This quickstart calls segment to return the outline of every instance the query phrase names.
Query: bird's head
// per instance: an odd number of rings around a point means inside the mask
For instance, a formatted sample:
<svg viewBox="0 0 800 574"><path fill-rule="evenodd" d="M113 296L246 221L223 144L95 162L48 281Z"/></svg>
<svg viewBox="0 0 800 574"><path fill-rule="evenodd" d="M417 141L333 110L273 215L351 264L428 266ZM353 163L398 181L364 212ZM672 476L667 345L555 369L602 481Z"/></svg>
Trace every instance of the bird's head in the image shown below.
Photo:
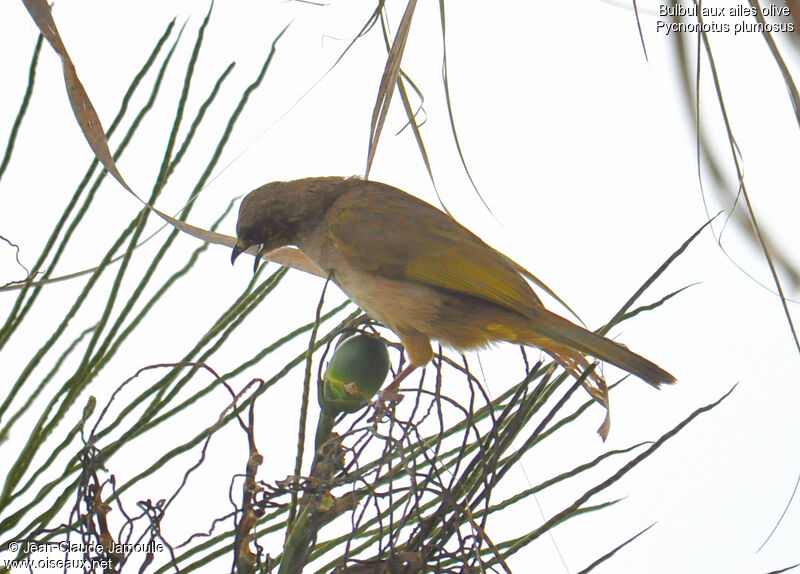
<svg viewBox="0 0 800 574"><path fill-rule="evenodd" d="M231 259L232 264L242 252L254 246L259 246L253 252L256 257L254 272L257 268L262 255L282 247L298 244L298 240L317 226L334 200L348 189L348 180L332 177L330 178L314 178L285 182L272 182L252 191L242 200L237 223L237 241L233 248Z"/></svg>
<svg viewBox="0 0 800 574"><path fill-rule="evenodd" d="M257 247L253 254L255 255L254 272L256 271L262 255L292 243L296 224L295 218L291 217L291 206L287 204L287 184L280 182L274 182L265 185L249 193L241 202L236 229L237 239L231 255L232 265L239 255L253 246Z"/></svg>

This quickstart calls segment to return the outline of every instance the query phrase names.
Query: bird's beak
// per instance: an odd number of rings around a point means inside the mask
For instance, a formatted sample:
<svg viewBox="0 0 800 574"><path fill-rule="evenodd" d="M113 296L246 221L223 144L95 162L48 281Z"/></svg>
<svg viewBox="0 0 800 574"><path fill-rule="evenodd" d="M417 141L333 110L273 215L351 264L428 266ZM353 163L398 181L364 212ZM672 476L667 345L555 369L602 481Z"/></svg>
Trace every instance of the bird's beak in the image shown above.
<svg viewBox="0 0 800 574"><path fill-rule="evenodd" d="M231 264L233 265L238 256L246 249L238 240L237 241L233 248L231 256Z"/></svg>
<svg viewBox="0 0 800 574"><path fill-rule="evenodd" d="M231 264L233 265L240 254L248 248L242 244L240 240L237 241L233 248L231 256ZM255 255L255 259L253 271L254 275L257 270L262 256L265 251L265 247L262 243Z"/></svg>
<svg viewBox="0 0 800 574"><path fill-rule="evenodd" d="M263 254L265 250L264 244L260 245L258 250L255 256L253 270L254 275L257 272L259 264L262 258L262 254Z"/></svg>

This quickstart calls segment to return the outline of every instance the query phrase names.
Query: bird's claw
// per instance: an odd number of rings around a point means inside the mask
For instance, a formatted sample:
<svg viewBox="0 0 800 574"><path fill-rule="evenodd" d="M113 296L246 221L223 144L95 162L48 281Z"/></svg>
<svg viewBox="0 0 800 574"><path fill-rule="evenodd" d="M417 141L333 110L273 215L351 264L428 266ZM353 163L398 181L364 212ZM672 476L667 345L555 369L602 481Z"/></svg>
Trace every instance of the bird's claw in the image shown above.
<svg viewBox="0 0 800 574"><path fill-rule="evenodd" d="M374 414L370 417L369 422L380 420L385 415L389 413L398 404L403 400L404 396L401 394L396 386L389 385L389 386L382 390L374 402Z"/></svg>

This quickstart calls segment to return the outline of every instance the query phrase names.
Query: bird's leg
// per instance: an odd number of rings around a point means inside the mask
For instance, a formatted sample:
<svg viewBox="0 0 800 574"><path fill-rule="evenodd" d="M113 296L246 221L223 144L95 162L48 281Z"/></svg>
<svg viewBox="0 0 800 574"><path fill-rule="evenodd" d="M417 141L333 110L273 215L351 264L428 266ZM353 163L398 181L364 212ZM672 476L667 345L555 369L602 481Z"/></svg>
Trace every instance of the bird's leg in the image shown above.
<svg viewBox="0 0 800 574"><path fill-rule="evenodd" d="M380 394L378 400L379 408L389 401L397 401L403 397L398 391L400 383L406 378L420 365L425 365L431 360L433 353L429 338L418 333L398 333L409 358L409 363Z"/></svg>
<svg viewBox="0 0 800 574"><path fill-rule="evenodd" d="M379 398L380 401L390 401L402 398L402 396L398 391L400 383L412 373L417 367L417 366L410 362L409 365L402 370L394 379L390 384L381 391Z"/></svg>
<svg viewBox="0 0 800 574"><path fill-rule="evenodd" d="M394 379L390 384L381 391L375 403L375 413L368 419L371 421L379 420L388 410L387 406L402 401L403 395L398 392L399 384L412 373L418 367L410 362Z"/></svg>

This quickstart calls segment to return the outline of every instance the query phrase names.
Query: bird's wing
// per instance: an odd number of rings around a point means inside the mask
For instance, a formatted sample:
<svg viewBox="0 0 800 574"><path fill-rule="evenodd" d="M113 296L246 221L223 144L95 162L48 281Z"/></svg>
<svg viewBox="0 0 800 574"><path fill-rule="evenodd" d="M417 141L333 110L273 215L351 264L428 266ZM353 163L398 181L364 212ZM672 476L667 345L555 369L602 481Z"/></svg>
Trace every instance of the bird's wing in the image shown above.
<svg viewBox="0 0 800 574"><path fill-rule="evenodd" d="M542 306L541 301L507 258L491 248L449 216L418 199L395 188L374 182L359 182L332 205L326 218L330 240L348 264L357 269L378 274L393 279L413 281L484 299L523 314Z"/></svg>

